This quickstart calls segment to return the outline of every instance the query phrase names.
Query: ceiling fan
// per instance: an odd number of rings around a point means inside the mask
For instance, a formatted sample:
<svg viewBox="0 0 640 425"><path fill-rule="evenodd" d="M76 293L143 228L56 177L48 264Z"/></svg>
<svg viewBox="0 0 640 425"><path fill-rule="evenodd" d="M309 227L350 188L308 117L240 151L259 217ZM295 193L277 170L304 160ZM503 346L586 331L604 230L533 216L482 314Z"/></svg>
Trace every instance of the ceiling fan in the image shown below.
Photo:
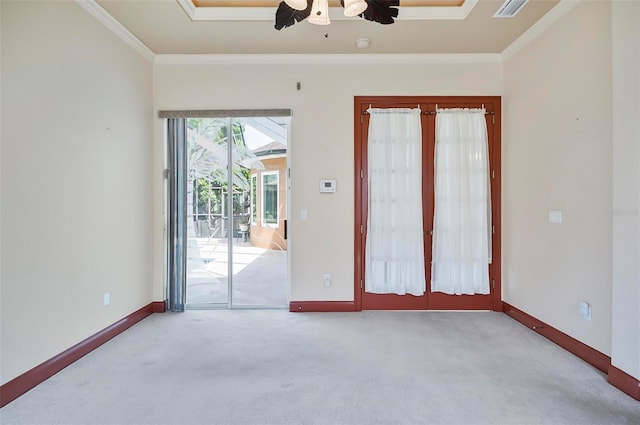
<svg viewBox="0 0 640 425"><path fill-rule="evenodd" d="M292 26L296 23L304 20L308 18L308 22L318 25L326 25L330 24L328 9L328 0L285 0L280 3L276 13L274 29L279 30ZM394 23L398 13L399 0L341 0L340 2L344 9L345 16L352 17L358 16L364 19L386 25Z"/></svg>

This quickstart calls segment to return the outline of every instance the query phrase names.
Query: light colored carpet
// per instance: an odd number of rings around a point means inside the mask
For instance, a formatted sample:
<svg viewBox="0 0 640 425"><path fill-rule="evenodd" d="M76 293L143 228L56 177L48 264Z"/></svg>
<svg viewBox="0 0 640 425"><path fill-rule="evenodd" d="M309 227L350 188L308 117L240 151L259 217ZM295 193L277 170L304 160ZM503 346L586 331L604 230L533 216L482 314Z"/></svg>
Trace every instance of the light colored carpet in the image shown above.
<svg viewBox="0 0 640 425"><path fill-rule="evenodd" d="M315 313L294 314L283 311L188 311L182 314L154 314L0 410L2 425L15 424L587 424L640 424L640 403L609 385L602 373L501 313L413 312Z"/></svg>

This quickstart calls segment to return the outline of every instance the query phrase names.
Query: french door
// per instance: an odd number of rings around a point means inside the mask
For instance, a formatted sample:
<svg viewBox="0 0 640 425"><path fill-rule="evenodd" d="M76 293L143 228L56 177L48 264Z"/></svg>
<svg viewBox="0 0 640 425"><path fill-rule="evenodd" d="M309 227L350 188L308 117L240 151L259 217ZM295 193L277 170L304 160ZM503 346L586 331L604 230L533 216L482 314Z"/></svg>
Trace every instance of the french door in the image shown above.
<svg viewBox="0 0 640 425"><path fill-rule="evenodd" d="M374 96L372 97L356 97L354 103L354 118L355 140L354 147L355 169L355 236L354 257L355 267L354 298L357 309L370 310L501 310L500 253L500 97L428 97L420 96L394 97ZM431 254L434 207L434 165L436 108L479 108L483 106L488 110L485 116L487 124L491 178L491 206L493 222L492 262L489 266L490 295L450 295L440 292L431 292ZM425 274L427 285L426 291L422 296L385 294L373 294L365 291L365 255L367 232L368 202L368 138L369 116L366 110L370 108L421 108L422 140L422 190Z"/></svg>
<svg viewBox="0 0 640 425"><path fill-rule="evenodd" d="M286 227L289 195L288 166L288 123L290 114L288 110L279 111L195 111L167 113L168 171L168 195L169 203L167 281L168 306L171 311L181 311L185 308L218 308L249 307L287 308L289 288L287 274L288 267Z"/></svg>

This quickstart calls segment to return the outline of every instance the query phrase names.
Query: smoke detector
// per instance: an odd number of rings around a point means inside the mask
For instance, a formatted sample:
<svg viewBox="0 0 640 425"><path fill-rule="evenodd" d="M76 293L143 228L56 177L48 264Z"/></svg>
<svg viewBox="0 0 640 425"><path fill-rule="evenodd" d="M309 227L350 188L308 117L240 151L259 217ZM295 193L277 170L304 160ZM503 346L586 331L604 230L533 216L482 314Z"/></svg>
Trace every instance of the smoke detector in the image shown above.
<svg viewBox="0 0 640 425"><path fill-rule="evenodd" d="M366 38L360 38L356 40L356 47L360 48L361 49L365 49L369 47L370 45L370 40Z"/></svg>

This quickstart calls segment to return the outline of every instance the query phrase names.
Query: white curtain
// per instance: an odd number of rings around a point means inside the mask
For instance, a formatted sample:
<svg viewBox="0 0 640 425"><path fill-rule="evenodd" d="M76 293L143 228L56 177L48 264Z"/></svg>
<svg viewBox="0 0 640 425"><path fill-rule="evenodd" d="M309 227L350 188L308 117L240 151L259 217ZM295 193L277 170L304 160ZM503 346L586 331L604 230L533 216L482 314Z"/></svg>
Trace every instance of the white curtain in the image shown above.
<svg viewBox="0 0 640 425"><path fill-rule="evenodd" d="M488 269L488 265L491 261L491 214L487 132L484 107L481 109L438 109L436 117L435 179L435 201L432 258L431 291L457 295L466 294L490 294Z"/></svg>
<svg viewBox="0 0 640 425"><path fill-rule="evenodd" d="M365 267L365 291L370 293L408 295L422 296L426 289L424 261L422 199L422 136L420 114L420 109L409 109L395 108L383 109L369 108L370 118L368 138L368 210Z"/></svg>

